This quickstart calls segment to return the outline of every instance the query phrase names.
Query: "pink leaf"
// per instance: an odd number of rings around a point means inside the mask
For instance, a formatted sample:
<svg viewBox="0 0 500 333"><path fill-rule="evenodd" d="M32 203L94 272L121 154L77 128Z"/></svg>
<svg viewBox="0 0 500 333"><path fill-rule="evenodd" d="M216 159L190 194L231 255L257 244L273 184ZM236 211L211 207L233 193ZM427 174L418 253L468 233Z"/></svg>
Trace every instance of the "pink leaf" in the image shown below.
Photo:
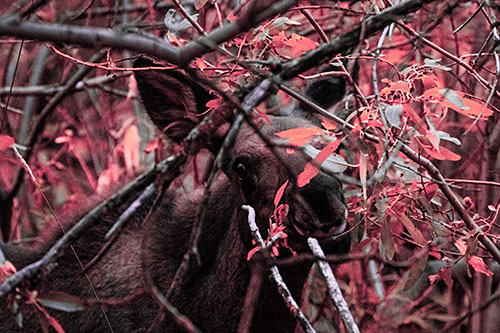
<svg viewBox="0 0 500 333"><path fill-rule="evenodd" d="M126 130L124 138L124 156L126 168L128 174L132 175L138 170L140 159L140 138L137 126L133 125Z"/></svg>
<svg viewBox="0 0 500 333"><path fill-rule="evenodd" d="M320 134L324 131L317 127L311 127L309 128L297 128L283 131L276 133L277 136L283 138L290 139L290 144L293 145L300 146L306 143L312 136Z"/></svg>
<svg viewBox="0 0 500 333"><path fill-rule="evenodd" d="M297 186L302 187L308 184L312 178L314 178L319 172L319 168L322 163L337 149L342 140L337 140L330 143L318 153L316 157L311 161L306 164L304 171L299 174L297 178Z"/></svg>
<svg viewBox="0 0 500 333"><path fill-rule="evenodd" d="M289 181L287 179L281 186L278 190L275 196L274 201L275 208L277 207L284 193L286 187Z"/></svg>
<svg viewBox="0 0 500 333"><path fill-rule="evenodd" d="M483 259L477 256L471 256L468 261L470 265L474 268L475 271L486 275L488 276L492 276L494 274L493 273L484 262Z"/></svg>
<svg viewBox="0 0 500 333"><path fill-rule="evenodd" d="M0 152L9 148L14 144L14 140L12 137L5 135L0 135Z"/></svg>
<svg viewBox="0 0 500 333"><path fill-rule="evenodd" d="M467 246L466 241L462 240L463 239L459 239L455 241L455 245L459 251L461 255L465 255L467 250Z"/></svg>

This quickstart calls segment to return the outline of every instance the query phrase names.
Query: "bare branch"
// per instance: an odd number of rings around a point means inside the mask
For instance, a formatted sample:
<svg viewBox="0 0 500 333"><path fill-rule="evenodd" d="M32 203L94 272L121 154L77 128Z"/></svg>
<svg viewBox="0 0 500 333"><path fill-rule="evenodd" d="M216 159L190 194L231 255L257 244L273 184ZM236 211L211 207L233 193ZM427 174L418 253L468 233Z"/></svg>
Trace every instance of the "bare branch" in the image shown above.
<svg viewBox="0 0 500 333"><path fill-rule="evenodd" d="M38 95L42 96L47 95L51 96L63 90L64 90L64 86L58 85L33 85L35 86L21 87L13 87L11 92L8 88L0 88L0 96L8 95L17 96L29 96ZM123 72L121 73L115 73L108 75L101 76L82 80L76 83L71 92L81 91L89 87L99 87L105 84L115 82L117 79L130 76L131 72Z"/></svg>
<svg viewBox="0 0 500 333"><path fill-rule="evenodd" d="M0 18L0 35L22 38L36 39L44 41L66 43L85 46L94 48L99 47L112 47L118 49L123 49L147 54L180 66L184 66L196 57L213 50L218 45L230 39L236 35L257 25L261 22L285 11L296 4L296 0L284 0L270 5L267 9L256 13L251 13L212 32L207 35L187 44L182 48L173 47L160 38L100 28L73 26L60 24L46 24L23 20L18 16L4 16Z"/></svg>
<svg viewBox="0 0 500 333"><path fill-rule="evenodd" d="M292 313L297 319L302 328L306 332L315 332L314 328L311 325L292 296L288 288L284 282L278 269L276 265L272 265L270 268L271 274L273 278L277 285L278 289L286 304ZM248 212L248 222L252 235L257 243L261 248L265 248L266 245L261 235L258 227L255 221L255 210L251 206L245 205L241 207Z"/></svg>
<svg viewBox="0 0 500 333"><path fill-rule="evenodd" d="M328 288L329 294L335 305L341 317L345 327L348 332L353 333L358 333L360 332L349 309L348 305L343 296L342 293L329 264L325 260L325 255L318 242L315 238L308 238L308 243L314 255L322 259L318 261L322 274L324 275Z"/></svg>

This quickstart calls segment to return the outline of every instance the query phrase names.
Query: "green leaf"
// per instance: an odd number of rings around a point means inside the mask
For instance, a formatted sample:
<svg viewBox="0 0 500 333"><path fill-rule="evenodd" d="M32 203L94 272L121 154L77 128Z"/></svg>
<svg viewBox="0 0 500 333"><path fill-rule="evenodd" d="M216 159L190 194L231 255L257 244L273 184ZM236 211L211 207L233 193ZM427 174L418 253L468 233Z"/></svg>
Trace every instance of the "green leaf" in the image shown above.
<svg viewBox="0 0 500 333"><path fill-rule="evenodd" d="M422 255L417 261L412 264L407 276L407 277L403 290L406 291L412 287L418 280L423 274L425 270L428 257L428 255Z"/></svg>
<svg viewBox="0 0 500 333"><path fill-rule="evenodd" d="M60 291L50 291L39 298L39 302L45 307L54 309L66 312L76 312L81 311L85 309L84 305L78 297L70 295Z"/></svg>
<svg viewBox="0 0 500 333"><path fill-rule="evenodd" d="M400 128L401 122L401 117L403 110L403 106L401 105L389 105L391 106L386 106L385 111L385 116L390 125L394 127Z"/></svg>
<svg viewBox="0 0 500 333"><path fill-rule="evenodd" d="M387 217L383 223L382 223L380 240L379 243L379 251L382 257L390 261L394 258L395 253L395 249L393 237L391 229L392 229L389 224L390 217Z"/></svg>
<svg viewBox="0 0 500 333"><path fill-rule="evenodd" d="M451 89L447 88L443 89L440 89L439 92L440 93L446 98L447 102L454 105L458 108L463 110L467 110L470 108L469 107L465 105L464 101L460 95L455 91Z"/></svg>

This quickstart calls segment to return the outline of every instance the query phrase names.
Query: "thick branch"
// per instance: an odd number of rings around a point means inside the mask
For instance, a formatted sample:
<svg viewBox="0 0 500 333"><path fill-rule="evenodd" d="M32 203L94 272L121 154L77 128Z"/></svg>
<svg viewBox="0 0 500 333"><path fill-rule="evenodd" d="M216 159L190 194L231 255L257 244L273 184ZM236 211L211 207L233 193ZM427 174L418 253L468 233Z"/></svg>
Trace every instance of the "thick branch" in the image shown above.
<svg viewBox="0 0 500 333"><path fill-rule="evenodd" d="M297 3L297 0L284 0L273 4L266 9L257 13L252 12L210 33L206 36L189 43L180 49L172 46L159 38L101 28L86 27L57 24L47 24L23 20L18 16L5 16L0 18L0 35L54 42L85 46L94 48L109 47L128 50L147 54L180 66L184 66L196 57L213 50L218 45L272 17L285 11Z"/></svg>
<svg viewBox="0 0 500 333"><path fill-rule="evenodd" d="M282 66L282 71L278 78L279 82L288 80L312 68L316 67L321 63L337 55L346 51L360 43L361 32L363 29L363 37L367 38L383 29L388 25L409 14L418 10L425 4L434 2L436 0L409 0L388 9L379 14L369 18L352 30L332 40L328 43L322 44L312 51L308 52L304 56L291 60Z"/></svg>
<svg viewBox="0 0 500 333"><path fill-rule="evenodd" d="M346 329L350 333L360 333L359 329L349 309L348 305L343 296L340 290L340 288L337 282L329 264L325 260L325 255L318 242L315 238L308 238L308 243L314 255L319 256L317 257L322 258L318 261L321 271L325 278L328 288L328 292L338 311Z"/></svg>
<svg viewBox="0 0 500 333"><path fill-rule="evenodd" d="M175 48L159 38L148 37L140 35L107 29L90 27L73 26L60 24L47 24L23 20L18 16L5 16L0 19L0 35L22 38L35 39L45 41L71 44L85 46L93 48L110 47L118 49L126 49L149 54L176 64L180 61L179 49Z"/></svg>

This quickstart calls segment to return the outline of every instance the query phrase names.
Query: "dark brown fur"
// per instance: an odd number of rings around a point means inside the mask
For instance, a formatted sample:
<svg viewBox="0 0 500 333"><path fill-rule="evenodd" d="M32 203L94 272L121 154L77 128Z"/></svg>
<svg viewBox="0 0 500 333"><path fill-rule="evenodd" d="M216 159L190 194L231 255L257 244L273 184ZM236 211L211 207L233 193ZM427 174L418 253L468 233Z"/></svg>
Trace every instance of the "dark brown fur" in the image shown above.
<svg viewBox="0 0 500 333"><path fill-rule="evenodd" d="M247 213L240 208L245 204L253 206L257 213L257 222L265 238L269 220L274 208L273 200L277 190L289 177L287 171L249 126L244 125L228 155L224 170L216 177L203 219L199 247L201 266L190 272L189 277L170 301L202 330L208 332L234 332L237 328L250 275L247 254L253 247L247 221ZM118 299L132 295L145 288L143 266L149 270L155 283L162 292L166 292L188 246L192 226L204 193L202 189L182 193L173 189L166 192L158 209L153 214L145 227L140 226L152 202L147 204L138 211L104 257L91 268L88 273L100 297ZM200 121L198 117L210 95L198 85L190 81L180 72L149 71L136 73L139 90L149 115L159 128L175 141L179 141ZM321 173L311 183L300 190L290 184L282 200L290 205L288 228L290 246L300 251L306 250L305 239L291 224L299 222L301 233L323 236L322 242L327 252L346 251L346 245L328 240L344 222L345 207L340 182ZM36 280L30 287L43 295L52 290L59 291L85 299L92 299L93 295L71 251L67 250L57 261L58 267L49 275ZM296 324L271 281L266 280L260 294L252 326L254 332L292 332ZM146 293L136 297L133 301L104 307L115 332L146 331L159 310L150 295ZM68 332L104 332L108 330L99 306L89 306L83 311L68 313L47 309ZM103 236L123 210L104 216L100 224L93 227L73 245L84 264L93 258L104 243ZM47 237L34 248L24 249L7 245L1 245L7 257L19 268L40 257L52 244L54 237ZM310 122L294 117L272 117L272 126L266 125L261 130L271 139L276 132L292 128L313 126ZM294 296L299 299L310 265L305 265L281 272ZM289 165L296 174L303 170L306 160L300 153L288 154L282 149L277 149L277 154ZM24 331L37 331L40 327L32 305L23 304L21 309L24 319ZM3 331L20 331L2 299L0 314L0 329ZM318 225L313 225L305 207L296 201L298 192L314 213ZM180 330L173 322L167 319L161 325L161 331L168 332ZM240 162L244 165L249 175L241 180L234 170ZM139 59L141 68L151 64Z"/></svg>

